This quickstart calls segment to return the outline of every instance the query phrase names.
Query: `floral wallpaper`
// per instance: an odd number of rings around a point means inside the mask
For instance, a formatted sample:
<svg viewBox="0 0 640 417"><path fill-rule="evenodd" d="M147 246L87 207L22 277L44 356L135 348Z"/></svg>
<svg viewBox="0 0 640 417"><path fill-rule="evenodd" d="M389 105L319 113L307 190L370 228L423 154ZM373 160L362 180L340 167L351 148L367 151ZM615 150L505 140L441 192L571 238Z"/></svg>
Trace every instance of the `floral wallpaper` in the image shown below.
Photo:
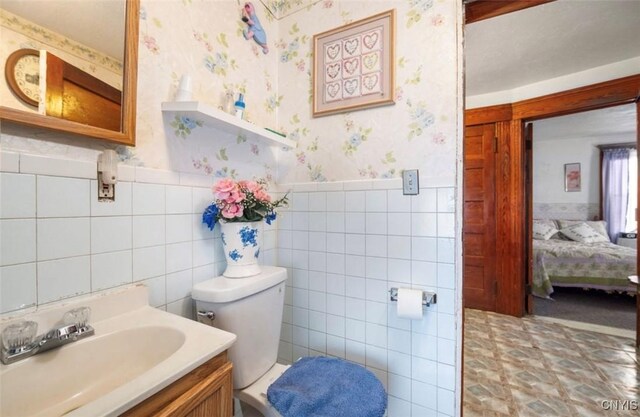
<svg viewBox="0 0 640 417"><path fill-rule="evenodd" d="M279 180L283 182L329 181L365 178L387 178L399 176L404 168L417 168L430 176L451 176L455 173L456 119L456 2L441 0L355 1L324 0L317 2L279 20L279 37L276 43L279 58L278 69L280 104L278 121L280 128L299 144L296 150L283 151L279 165ZM397 10L396 49L396 78L395 105L318 118L311 118L311 93L312 43L313 35L393 8Z"/></svg>
<svg viewBox="0 0 640 417"><path fill-rule="evenodd" d="M213 106L227 108L228 101L237 99L238 92L245 94L246 109L245 118L261 126L277 129L277 114L281 98L277 91L277 56L274 52L264 55L254 41L246 41L242 33L246 25L241 20L239 2L232 0L176 0L166 1L142 0L140 17L136 147L117 146L90 140L80 141L58 134L17 127L3 128L1 142L3 149L74 158L94 160L103 148L115 148L125 163L182 172L198 173L218 177L260 177L273 178L277 151L264 145L250 142L243 137L221 133L207 126L203 121L161 112L161 103L173 100L181 75L188 75L192 78L193 98ZM270 13L257 1L257 12L272 48L277 37L277 21L266 16Z"/></svg>
<svg viewBox="0 0 640 417"><path fill-rule="evenodd" d="M457 58L456 3L449 0L406 0L384 1L302 0L253 2L266 33L270 51L265 56L255 42L245 40L242 33L245 25L240 19L241 2L230 0L142 0L139 43L137 141L136 148L116 147L125 163L163 169L224 177L264 177L281 183L398 177L403 169L417 168L430 177L455 175ZM392 8L397 10L395 105L319 118L311 118L312 35ZM245 94L246 118L256 124L284 132L298 144L295 149L283 150L217 131L202 121L160 111L161 102L172 100L181 76L191 75L194 99L223 109L241 93ZM92 141L80 141L57 134L33 134L28 131L3 129L1 143L4 149L95 160L98 151L113 145Z"/></svg>
<svg viewBox="0 0 640 417"><path fill-rule="evenodd" d="M249 177L256 176L272 178L276 161L276 151L264 145L247 141L244 137L225 134L211 128L203 121L160 111L160 102L172 100L181 76L188 75L192 78L193 98L228 111L240 92L244 94L246 104L245 119L264 127L277 128L277 112L281 98L277 93L277 57L271 52L265 56L255 41L246 41L242 32L246 25L241 21L240 7L236 1L200 1L192 0L159 2L143 0L141 8L139 78L138 101L150 105L138 108L137 145L135 149L121 150L121 155L128 160L134 156L148 166L222 177ZM257 2L257 13L267 34L268 44L273 47L277 32L277 21L267 18L269 12Z"/></svg>
<svg viewBox="0 0 640 417"><path fill-rule="evenodd" d="M322 0L261 0L261 2L269 11L272 17L276 19L281 19L302 9L307 8Z"/></svg>

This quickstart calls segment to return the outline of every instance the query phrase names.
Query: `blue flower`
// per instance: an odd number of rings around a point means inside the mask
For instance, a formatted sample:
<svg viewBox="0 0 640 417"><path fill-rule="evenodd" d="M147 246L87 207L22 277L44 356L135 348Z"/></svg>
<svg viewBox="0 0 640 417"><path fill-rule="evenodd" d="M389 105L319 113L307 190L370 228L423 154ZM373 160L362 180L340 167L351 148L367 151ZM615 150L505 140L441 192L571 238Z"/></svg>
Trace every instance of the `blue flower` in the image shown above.
<svg viewBox="0 0 640 417"><path fill-rule="evenodd" d="M213 72L215 68L216 64L214 62L212 57L211 56L207 56L204 61L204 65L209 71Z"/></svg>
<svg viewBox="0 0 640 417"><path fill-rule="evenodd" d="M232 250L234 251L229 252L229 256L233 261L237 262L239 259L243 258L243 255L240 254L237 249Z"/></svg>
<svg viewBox="0 0 640 417"><path fill-rule="evenodd" d="M211 231L214 227L217 222L217 216L219 212L219 211L218 207L214 204L212 204L206 208L203 214L202 218L202 222L208 226Z"/></svg>
<svg viewBox="0 0 640 417"><path fill-rule="evenodd" d="M433 124L435 119L433 114L429 113L427 113L422 117L422 121L423 127L427 127Z"/></svg>
<svg viewBox="0 0 640 417"><path fill-rule="evenodd" d="M272 221L276 220L277 215L276 214L276 213L272 211L265 216L265 220L268 225L272 225Z"/></svg>
<svg viewBox="0 0 640 417"><path fill-rule="evenodd" d="M362 141L361 135L358 133L354 133L350 138L349 142L350 140L351 145L356 147L360 145Z"/></svg>
<svg viewBox="0 0 640 417"><path fill-rule="evenodd" d="M188 117L184 116L182 116L181 119L182 124L187 128L190 129L194 129L198 126L197 125L196 121Z"/></svg>
<svg viewBox="0 0 640 417"><path fill-rule="evenodd" d="M252 228L248 226L244 226L240 231L240 237L244 248L250 245L254 247L258 246L257 241L258 230Z"/></svg>

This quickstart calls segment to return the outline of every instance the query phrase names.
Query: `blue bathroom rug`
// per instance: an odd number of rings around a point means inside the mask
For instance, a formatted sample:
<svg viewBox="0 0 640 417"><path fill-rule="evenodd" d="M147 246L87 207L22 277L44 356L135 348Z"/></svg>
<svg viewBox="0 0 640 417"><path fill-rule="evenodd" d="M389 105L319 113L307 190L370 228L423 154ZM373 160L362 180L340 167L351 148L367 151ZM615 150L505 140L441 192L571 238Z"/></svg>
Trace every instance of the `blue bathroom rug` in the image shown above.
<svg viewBox="0 0 640 417"><path fill-rule="evenodd" d="M267 390L267 399L283 417L383 417L387 406L387 395L382 384L373 373L361 366L340 359L323 357L305 357L298 360L277 379Z"/></svg>

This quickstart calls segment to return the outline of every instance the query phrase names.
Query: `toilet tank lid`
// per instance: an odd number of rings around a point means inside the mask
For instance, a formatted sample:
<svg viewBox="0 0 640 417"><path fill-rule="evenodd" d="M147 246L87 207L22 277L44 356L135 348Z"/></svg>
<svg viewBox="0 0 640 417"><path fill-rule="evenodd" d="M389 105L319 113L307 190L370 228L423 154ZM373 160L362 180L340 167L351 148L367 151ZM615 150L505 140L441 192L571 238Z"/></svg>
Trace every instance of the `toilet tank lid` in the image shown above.
<svg viewBox="0 0 640 417"><path fill-rule="evenodd" d="M245 278L228 278L223 276L219 276L199 283L194 286L192 290L192 298L197 301L216 303L224 303L238 300L257 293L277 285L285 280L287 276L286 269L281 267L265 266L261 266L262 272L257 275Z"/></svg>

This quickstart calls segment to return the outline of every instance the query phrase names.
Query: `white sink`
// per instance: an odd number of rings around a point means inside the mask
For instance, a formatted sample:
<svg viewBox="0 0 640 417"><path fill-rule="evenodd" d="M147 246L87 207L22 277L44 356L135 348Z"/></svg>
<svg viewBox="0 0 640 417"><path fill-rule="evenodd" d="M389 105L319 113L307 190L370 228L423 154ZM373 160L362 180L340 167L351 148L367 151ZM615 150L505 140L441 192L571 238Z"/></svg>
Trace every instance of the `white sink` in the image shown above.
<svg viewBox="0 0 640 417"><path fill-rule="evenodd" d="M97 322L90 321L95 330L95 335L12 364L0 366L0 417L48 416L88 416L117 415L152 395L229 347L235 339L235 335L146 306L139 307ZM140 291L140 287L134 287L134 291Z"/></svg>

